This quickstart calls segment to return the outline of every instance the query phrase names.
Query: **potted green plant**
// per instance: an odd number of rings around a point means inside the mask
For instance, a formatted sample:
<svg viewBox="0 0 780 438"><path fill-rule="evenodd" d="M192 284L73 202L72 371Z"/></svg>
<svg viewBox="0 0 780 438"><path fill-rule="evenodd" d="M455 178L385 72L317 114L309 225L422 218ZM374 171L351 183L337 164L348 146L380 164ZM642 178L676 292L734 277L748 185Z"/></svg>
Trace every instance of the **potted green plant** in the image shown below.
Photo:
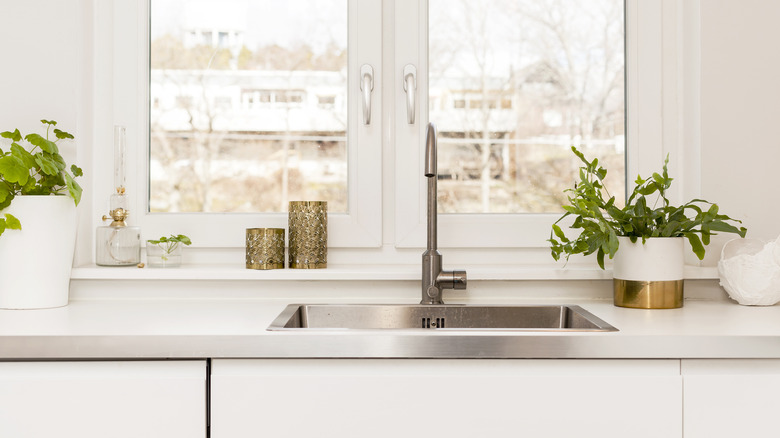
<svg viewBox="0 0 780 438"><path fill-rule="evenodd" d="M147 240L146 250L147 258L147 264L151 267L160 267L162 268L179 267L181 264L182 245L191 245L191 239L184 235L181 234L168 237L163 236L155 240Z"/></svg>
<svg viewBox="0 0 780 438"><path fill-rule="evenodd" d="M41 120L46 129L44 136L34 133L23 136L19 130L1 132L0 136L10 142L9 147L0 147L0 276L3 280L0 289L0 308L18 309L60 307L68 304L68 291L76 233L76 207L80 201L83 190L74 178L84 175L79 167L71 165L69 169L59 152L58 141L75 139L73 135L56 128L57 121Z"/></svg>
<svg viewBox="0 0 780 438"><path fill-rule="evenodd" d="M590 161L573 146L571 151L584 163L579 169L579 178L574 187L568 190L568 204L563 206L565 213L553 224L550 239L552 257L556 260L576 254L588 255L596 253L598 265L604 270L605 255L614 260L613 277L615 306L642 308L673 308L682 306L683 286L683 241L687 239L695 255L701 260L712 235L722 232L737 234L742 237L746 236L747 228L735 226L742 222L720 213L717 205L706 200L694 199L679 206L672 206L666 194L673 180L667 173L668 155L664 163L662 173L654 173L647 180L638 175L634 188L623 207L619 207L604 185L607 170L600 166L597 158ZM568 238L558 223L570 216L574 218L569 228L581 231L575 238Z"/></svg>

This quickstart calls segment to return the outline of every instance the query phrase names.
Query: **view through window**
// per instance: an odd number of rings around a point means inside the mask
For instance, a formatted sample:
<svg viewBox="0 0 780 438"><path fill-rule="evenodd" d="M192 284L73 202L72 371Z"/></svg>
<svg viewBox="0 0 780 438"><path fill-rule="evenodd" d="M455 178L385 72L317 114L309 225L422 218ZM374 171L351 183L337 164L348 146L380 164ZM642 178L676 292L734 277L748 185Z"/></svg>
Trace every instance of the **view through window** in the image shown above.
<svg viewBox="0 0 780 438"><path fill-rule="evenodd" d="M150 145L150 212L286 212L288 200L305 199L328 200L330 213L348 211L347 77L347 0L226 0L151 0ZM442 213L559 213L566 198L563 190L572 186L579 163L569 149L574 144L590 157L597 157L609 171L607 186L621 203L625 190L624 0L429 0L429 118L439 129L439 208Z"/></svg>
<svg viewBox="0 0 780 438"><path fill-rule="evenodd" d="M569 149L574 144L590 158L597 158L608 170L607 187L620 204L625 197L624 0L429 0L429 119L436 123L439 133L439 212L447 213L558 213L567 198L563 190L572 186L580 163Z"/></svg>
<svg viewBox="0 0 780 438"><path fill-rule="evenodd" d="M150 165L149 203L151 212L286 212L288 200L316 199L328 201L329 212L347 212L347 0L261 0L245 1L151 0L150 99Z"/></svg>

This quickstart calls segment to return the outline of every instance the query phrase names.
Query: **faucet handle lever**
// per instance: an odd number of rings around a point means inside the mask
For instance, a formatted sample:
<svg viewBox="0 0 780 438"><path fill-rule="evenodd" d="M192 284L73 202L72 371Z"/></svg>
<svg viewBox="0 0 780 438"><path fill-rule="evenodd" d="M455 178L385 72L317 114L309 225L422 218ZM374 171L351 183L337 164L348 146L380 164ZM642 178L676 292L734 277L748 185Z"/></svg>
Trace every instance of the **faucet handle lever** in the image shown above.
<svg viewBox="0 0 780 438"><path fill-rule="evenodd" d="M467 274L465 270L455 270L453 271L442 271L437 278L437 281L442 289L449 289L462 290L466 289L467 285Z"/></svg>

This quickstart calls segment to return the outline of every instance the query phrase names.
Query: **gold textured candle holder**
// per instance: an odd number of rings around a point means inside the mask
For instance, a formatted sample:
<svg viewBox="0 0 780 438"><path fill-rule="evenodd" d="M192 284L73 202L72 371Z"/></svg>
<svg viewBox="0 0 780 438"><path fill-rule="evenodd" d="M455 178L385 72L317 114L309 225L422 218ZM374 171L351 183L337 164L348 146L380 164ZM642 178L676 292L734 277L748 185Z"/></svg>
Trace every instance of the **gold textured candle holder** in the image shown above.
<svg viewBox="0 0 780 438"><path fill-rule="evenodd" d="M253 269L264 270L273 269L283 269L285 260L285 230L282 228L251 228L246 230L246 269Z"/></svg>
<svg viewBox="0 0 780 438"><path fill-rule="evenodd" d="M327 201L290 201L289 206L288 220L289 236L289 267L296 269L318 269L327 267Z"/></svg>

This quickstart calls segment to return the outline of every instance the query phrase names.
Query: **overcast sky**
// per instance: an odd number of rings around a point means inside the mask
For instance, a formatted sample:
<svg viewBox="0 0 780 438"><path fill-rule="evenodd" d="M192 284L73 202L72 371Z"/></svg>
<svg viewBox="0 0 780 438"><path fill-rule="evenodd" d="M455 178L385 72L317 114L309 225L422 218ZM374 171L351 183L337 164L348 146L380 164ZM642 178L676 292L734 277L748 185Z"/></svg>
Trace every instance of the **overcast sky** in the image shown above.
<svg viewBox="0 0 780 438"><path fill-rule="evenodd" d="M292 47L305 43L313 47L316 53L331 41L345 48L347 43L347 0L225 0L219 1L197 0L151 0L152 16L152 40L167 33L178 36L182 29L193 28L215 28L240 30L244 32L244 42L250 49L271 44Z"/></svg>

